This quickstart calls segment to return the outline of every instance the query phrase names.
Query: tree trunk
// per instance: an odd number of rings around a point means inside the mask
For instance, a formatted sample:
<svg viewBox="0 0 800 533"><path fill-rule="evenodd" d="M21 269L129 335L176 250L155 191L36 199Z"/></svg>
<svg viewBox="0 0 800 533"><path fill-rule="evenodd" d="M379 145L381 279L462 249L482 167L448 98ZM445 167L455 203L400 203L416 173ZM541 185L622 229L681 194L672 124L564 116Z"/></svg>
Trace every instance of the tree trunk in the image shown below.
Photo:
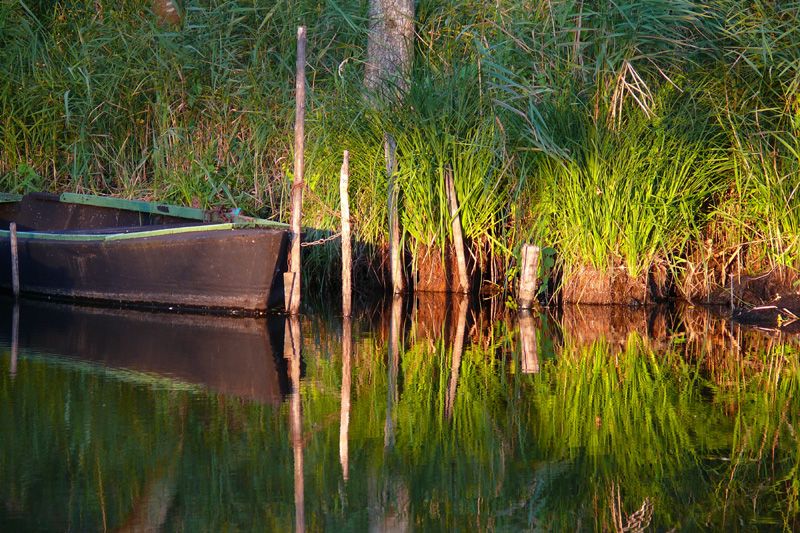
<svg viewBox="0 0 800 533"><path fill-rule="evenodd" d="M364 85L369 89L382 92L390 91L394 88L403 91L407 88L407 75L410 69L413 49L414 23L414 0L369 0L369 31L367 51L367 60Z"/></svg>

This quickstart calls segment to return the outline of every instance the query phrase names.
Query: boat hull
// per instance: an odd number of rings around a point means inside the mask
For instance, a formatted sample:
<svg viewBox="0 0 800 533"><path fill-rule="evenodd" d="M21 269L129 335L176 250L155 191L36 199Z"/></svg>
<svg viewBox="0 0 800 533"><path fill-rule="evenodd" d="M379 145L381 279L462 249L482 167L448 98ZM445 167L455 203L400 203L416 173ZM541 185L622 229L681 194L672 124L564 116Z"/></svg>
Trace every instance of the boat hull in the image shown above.
<svg viewBox="0 0 800 533"><path fill-rule="evenodd" d="M256 312L283 307L283 273L285 269L288 238L287 226L273 221L245 217L233 212L210 211L164 204L89 195L32 193L23 196L0 194L0 288L12 289L11 224L16 224L17 259L20 293L136 306Z"/></svg>
<svg viewBox="0 0 800 533"><path fill-rule="evenodd" d="M283 307L283 274L288 239L286 232L278 229L250 228L204 230L112 240L70 240L62 235L52 239L43 234L32 235L21 233L18 242L19 280L21 293L138 305L262 312L268 309ZM0 286L10 290L12 281L10 238L0 241Z"/></svg>

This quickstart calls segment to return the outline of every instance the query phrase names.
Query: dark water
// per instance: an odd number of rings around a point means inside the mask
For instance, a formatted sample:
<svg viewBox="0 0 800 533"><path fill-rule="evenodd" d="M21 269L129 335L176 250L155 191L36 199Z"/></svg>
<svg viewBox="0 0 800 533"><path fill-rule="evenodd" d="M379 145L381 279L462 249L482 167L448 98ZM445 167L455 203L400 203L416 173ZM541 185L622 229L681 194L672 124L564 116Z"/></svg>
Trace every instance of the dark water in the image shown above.
<svg viewBox="0 0 800 533"><path fill-rule="evenodd" d="M363 311L349 323L329 313L308 313L300 321L239 319L110 310L26 302L16 312L6 303L0 312L0 530L188 530L504 530L764 530L797 528L800 454L800 350L794 338L739 328L701 309L645 310L570 307L557 315L539 313L521 318L490 307L479 311L462 302L428 297Z"/></svg>

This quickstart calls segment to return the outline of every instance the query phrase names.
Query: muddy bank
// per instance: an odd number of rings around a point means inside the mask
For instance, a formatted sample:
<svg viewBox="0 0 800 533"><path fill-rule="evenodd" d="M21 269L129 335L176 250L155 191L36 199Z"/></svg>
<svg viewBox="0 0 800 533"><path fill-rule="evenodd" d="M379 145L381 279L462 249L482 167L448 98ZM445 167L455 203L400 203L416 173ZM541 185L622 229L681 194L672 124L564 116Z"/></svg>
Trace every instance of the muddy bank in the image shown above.
<svg viewBox="0 0 800 533"><path fill-rule="evenodd" d="M440 249L419 245L416 249L416 267L414 287L416 291L441 293L453 291L458 285L459 278L455 262L454 254L448 252L443 254Z"/></svg>
<svg viewBox="0 0 800 533"><path fill-rule="evenodd" d="M797 270L789 267L775 267L753 274L730 272L709 271L703 268L696 267L690 264L681 287L681 295L689 302L716 305L732 305L736 307L745 307L761 305L772 301L779 297L798 293L800 274Z"/></svg>
<svg viewBox="0 0 800 533"><path fill-rule="evenodd" d="M746 259L747 253L725 254L720 252L708 260L691 255L690 259L678 261L679 267L669 266L665 260L655 261L647 271L633 276L624 265L617 265L604 271L589 265L578 266L562 274L559 266L541 269L539 281L547 284L545 294L539 298L542 304L578 304L638 306L683 301L696 305L720 305L742 309L768 304L777 298L800 294L800 270L785 265L759 269L757 261L748 262L749 273L738 262L739 254ZM406 249L405 268L408 292L452 294L461 284L453 248L449 245L444 252L436 246L412 244L413 254ZM518 290L507 283L505 265L496 264L487 253L480 254L473 249L467 254L468 282L474 294L499 294L506 288L514 298ZM368 265L362 261L358 265L363 278L373 282L371 291L389 288L389 281L385 250L381 250L383 260ZM475 255L485 258L476 262Z"/></svg>
<svg viewBox="0 0 800 533"><path fill-rule="evenodd" d="M592 266L582 266L572 271L563 278L561 290L563 303L582 304L613 304L640 305L661 302L668 298L672 295L672 289L665 265L658 264L652 267L649 271L633 277L625 266L617 266L606 271L602 271Z"/></svg>
<svg viewBox="0 0 800 533"><path fill-rule="evenodd" d="M415 270L412 270L414 278L414 290L421 292L429 292L440 293L453 292L457 290L461 282L458 271L455 249L449 244L444 252L439 247L419 244L415 248ZM475 266L471 258L471 254L467 254L467 272L475 272ZM469 276L468 283L474 287L474 276Z"/></svg>
<svg viewBox="0 0 800 533"><path fill-rule="evenodd" d="M669 267L665 261L656 261L647 271L635 276L623 265L617 265L604 271L589 265L584 265L572 269L556 281L556 289L560 296L559 300L565 304L641 305L682 300L695 304L712 305L723 305L739 309L765 305L777 298L800 294L800 270L789 266L767 264L763 256L747 252L743 246L732 250L706 252L707 257L699 257L697 253L691 253L688 259L676 262L680 267Z"/></svg>

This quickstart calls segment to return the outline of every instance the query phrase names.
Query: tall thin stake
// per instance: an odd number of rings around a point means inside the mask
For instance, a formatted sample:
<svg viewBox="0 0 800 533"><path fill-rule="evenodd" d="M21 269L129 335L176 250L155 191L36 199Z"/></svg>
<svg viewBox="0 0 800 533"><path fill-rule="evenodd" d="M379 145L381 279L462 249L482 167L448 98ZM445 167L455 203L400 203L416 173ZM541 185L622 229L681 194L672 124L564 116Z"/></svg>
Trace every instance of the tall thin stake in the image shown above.
<svg viewBox="0 0 800 533"><path fill-rule="evenodd" d="M352 285L352 251L348 185L349 181L349 153L346 149L343 153L343 161L340 174L341 220L341 225L342 233L341 237L342 255L342 313L344 317L351 317Z"/></svg>
<svg viewBox="0 0 800 533"><path fill-rule="evenodd" d="M301 234L301 218L304 181L304 125L306 96L305 92L306 30L305 26L299 26L297 32L296 88L296 105L294 151L294 178L291 193L291 251L288 275L284 277L287 310L291 316L299 314L300 303L301 269L301 250L300 246Z"/></svg>
<svg viewBox="0 0 800 533"><path fill-rule="evenodd" d="M399 192L395 184L396 162L396 141L388 132L384 137L385 154L388 184L388 211L390 255L390 265L393 291L395 295L403 292L404 288L402 265L402 252L400 244L400 231L398 211L398 204Z"/></svg>
<svg viewBox="0 0 800 533"><path fill-rule="evenodd" d="M12 263L11 265L12 275L12 288L14 299L18 298L20 290L19 277L19 263L18 254L17 231L16 222L11 222L9 226L10 236L11 259Z"/></svg>
<svg viewBox="0 0 800 533"><path fill-rule="evenodd" d="M460 218L458 201L454 183L453 171L449 168L445 168L445 184L451 220L453 241L457 262L457 268L458 280L455 292L468 293L470 288L466 263L465 246Z"/></svg>

